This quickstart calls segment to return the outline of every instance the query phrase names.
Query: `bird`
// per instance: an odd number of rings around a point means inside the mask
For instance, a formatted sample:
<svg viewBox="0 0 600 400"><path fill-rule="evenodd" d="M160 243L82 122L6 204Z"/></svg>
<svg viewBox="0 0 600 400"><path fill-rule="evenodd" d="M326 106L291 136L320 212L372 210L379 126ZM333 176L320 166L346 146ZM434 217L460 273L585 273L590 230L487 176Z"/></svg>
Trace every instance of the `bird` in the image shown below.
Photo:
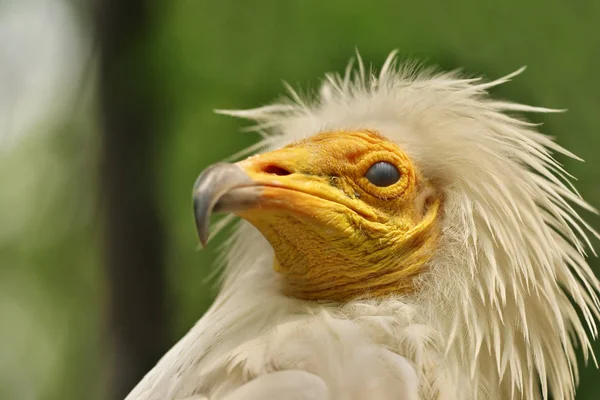
<svg viewBox="0 0 600 400"><path fill-rule="evenodd" d="M489 91L519 75L524 68L492 81L457 71L447 72L412 61L404 61L393 51L379 70L366 66L358 52L342 73L327 73L317 91L301 94L286 84L288 95L273 103L248 110L216 110L223 114L249 120L262 139L234 160L212 164L197 177L192 194L194 218L200 242L205 245L217 232L211 214L227 214L220 222L237 224L223 246L223 267L219 293L209 310L133 389L127 400L189 399L220 400L257 399L349 400L484 399L574 399L578 382L577 355L596 363L591 342L598 336L600 284L587 260L598 234L580 214L582 210L597 212L573 187L573 178L554 155L580 160L523 116L563 111L497 99Z"/></svg>

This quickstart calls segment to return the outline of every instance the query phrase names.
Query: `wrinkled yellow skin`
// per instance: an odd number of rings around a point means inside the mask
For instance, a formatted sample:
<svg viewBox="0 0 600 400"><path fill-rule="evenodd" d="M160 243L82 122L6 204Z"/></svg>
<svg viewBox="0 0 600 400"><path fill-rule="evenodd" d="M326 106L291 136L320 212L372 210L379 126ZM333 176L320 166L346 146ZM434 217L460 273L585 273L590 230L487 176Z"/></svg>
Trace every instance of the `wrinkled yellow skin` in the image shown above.
<svg viewBox="0 0 600 400"><path fill-rule="evenodd" d="M430 183L423 180L411 161L398 146L372 131L323 133L275 151L251 157L237 164L263 189L258 207L238 213L258 228L274 248L275 256L275 270L283 276L285 294L301 299L314 300L347 301L356 298L368 298L411 292L414 288L414 278L423 271L436 248L439 236L438 221L440 214L441 199ZM389 187L377 187L364 178L367 171L375 162L386 161L395 165L401 173L401 179Z"/></svg>

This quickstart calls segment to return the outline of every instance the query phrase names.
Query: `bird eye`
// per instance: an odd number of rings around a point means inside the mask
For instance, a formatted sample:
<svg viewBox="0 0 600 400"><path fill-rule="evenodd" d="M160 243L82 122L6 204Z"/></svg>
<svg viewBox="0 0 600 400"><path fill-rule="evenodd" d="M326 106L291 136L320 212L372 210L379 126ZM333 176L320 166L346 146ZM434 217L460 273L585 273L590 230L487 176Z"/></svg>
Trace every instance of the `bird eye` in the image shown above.
<svg viewBox="0 0 600 400"><path fill-rule="evenodd" d="M380 187L385 187L390 186L399 181L401 176L400 171L392 164L388 162L377 162L369 168L365 176L373 185Z"/></svg>

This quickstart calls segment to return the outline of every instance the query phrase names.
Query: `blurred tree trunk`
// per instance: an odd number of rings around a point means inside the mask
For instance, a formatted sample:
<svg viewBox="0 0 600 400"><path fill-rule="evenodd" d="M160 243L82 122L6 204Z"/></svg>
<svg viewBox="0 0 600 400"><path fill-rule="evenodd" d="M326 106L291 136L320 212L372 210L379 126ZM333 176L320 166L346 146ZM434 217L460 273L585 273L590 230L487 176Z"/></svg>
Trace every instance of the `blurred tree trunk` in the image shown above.
<svg viewBox="0 0 600 400"><path fill-rule="evenodd" d="M152 2L148 0L95 0L96 39L99 52L99 76L100 120L102 132L101 183L100 191L104 201L105 231L105 259L109 290L109 332L112 348L112 387L110 393L112 399L122 399L157 361L165 349L163 254L163 230L158 218L157 201L156 125L158 96L154 90L148 41L151 25L150 11Z"/></svg>

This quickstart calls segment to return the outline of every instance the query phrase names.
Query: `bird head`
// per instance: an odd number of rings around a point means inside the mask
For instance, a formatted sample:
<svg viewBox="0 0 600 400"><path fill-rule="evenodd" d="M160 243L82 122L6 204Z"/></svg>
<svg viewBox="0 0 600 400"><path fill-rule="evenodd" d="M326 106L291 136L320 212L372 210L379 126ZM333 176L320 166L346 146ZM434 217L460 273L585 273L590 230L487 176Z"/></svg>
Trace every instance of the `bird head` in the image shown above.
<svg viewBox="0 0 600 400"><path fill-rule="evenodd" d="M593 353L589 338L598 335L595 319L600 316L599 283L586 261L586 248L592 248L588 235L599 236L578 214L576 207L594 211L575 191L563 166L553 158L553 153L576 158L515 113L547 113L555 110L496 100L487 95L490 88L509 81L517 72L491 82L418 68L413 63L398 67L393 53L378 73L367 73L359 57L356 70L351 64L344 75L327 74L319 95L307 100L291 90L289 100L256 109L224 113L253 120L263 137L260 153L234 164L218 163L201 173L194 188L194 207L200 240L206 244L211 212L233 212L254 226L269 241L268 251L245 226L230 249L223 300L239 297L239 304L264 297L256 296L257 287L303 301L348 304L358 300L375 302L393 298L411 306L417 322L436 329L455 377L469 370L463 389L469 398L498 392L500 397L542 398L573 398L577 373L576 346L580 346L586 359ZM265 281L264 268L279 279Z"/></svg>
<svg viewBox="0 0 600 400"><path fill-rule="evenodd" d="M210 208L233 211L256 226L272 245L275 255L275 270L283 275L284 290L288 295L302 299L340 301L409 292L413 290L413 278L422 272L432 257L437 245L441 199L431 183L421 175L410 159L399 146L377 133L369 131L342 131L321 133L271 152L254 156L236 164L218 164L201 175L197 182L195 208L201 240L205 240Z"/></svg>

